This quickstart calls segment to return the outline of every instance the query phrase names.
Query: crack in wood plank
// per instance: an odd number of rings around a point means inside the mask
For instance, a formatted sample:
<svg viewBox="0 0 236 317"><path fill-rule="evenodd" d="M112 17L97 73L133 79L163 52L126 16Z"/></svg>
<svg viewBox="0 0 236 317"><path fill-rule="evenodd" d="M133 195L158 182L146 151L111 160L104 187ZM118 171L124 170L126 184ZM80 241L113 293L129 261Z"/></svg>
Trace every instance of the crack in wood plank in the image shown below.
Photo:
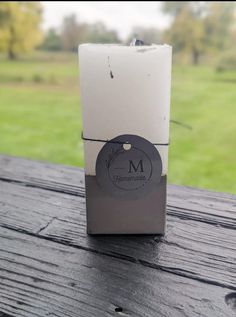
<svg viewBox="0 0 236 317"><path fill-rule="evenodd" d="M47 229L48 226L51 225L54 220L58 220L58 218L56 217L51 218L43 227L42 227L37 231L36 235L39 234L46 229Z"/></svg>

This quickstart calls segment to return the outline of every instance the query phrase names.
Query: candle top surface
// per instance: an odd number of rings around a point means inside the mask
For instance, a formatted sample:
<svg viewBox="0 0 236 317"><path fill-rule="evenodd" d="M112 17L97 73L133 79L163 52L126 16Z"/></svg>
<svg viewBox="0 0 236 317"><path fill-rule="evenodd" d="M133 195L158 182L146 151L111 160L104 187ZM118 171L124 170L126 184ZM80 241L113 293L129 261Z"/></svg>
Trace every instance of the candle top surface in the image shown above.
<svg viewBox="0 0 236 317"><path fill-rule="evenodd" d="M92 43L84 43L79 45L79 49L83 48L94 49L109 49L128 50L138 52L148 52L161 49L171 49L171 46L167 44L161 44L141 45L137 45L139 46L132 45L116 44L112 44L106 43L108 44Z"/></svg>

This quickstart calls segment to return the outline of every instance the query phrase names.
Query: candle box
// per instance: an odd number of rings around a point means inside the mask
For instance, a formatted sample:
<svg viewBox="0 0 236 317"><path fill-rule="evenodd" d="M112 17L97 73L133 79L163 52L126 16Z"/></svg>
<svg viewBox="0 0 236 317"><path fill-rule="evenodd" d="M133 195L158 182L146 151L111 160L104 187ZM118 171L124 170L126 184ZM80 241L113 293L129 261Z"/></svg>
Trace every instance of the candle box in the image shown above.
<svg viewBox="0 0 236 317"><path fill-rule="evenodd" d="M170 45L132 46L92 44L81 44L79 48L80 89L83 119L83 130L85 165L87 228L88 234L164 234L166 219L166 192L168 161L169 127L171 72L171 66L172 50Z"/></svg>

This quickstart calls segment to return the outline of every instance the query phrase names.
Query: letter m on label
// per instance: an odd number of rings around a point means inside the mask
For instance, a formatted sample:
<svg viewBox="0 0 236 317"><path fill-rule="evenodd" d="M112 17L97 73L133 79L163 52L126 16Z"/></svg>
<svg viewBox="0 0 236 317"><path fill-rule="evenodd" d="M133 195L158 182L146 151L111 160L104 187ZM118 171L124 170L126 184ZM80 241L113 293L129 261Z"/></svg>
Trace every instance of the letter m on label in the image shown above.
<svg viewBox="0 0 236 317"><path fill-rule="evenodd" d="M140 172L144 172L143 169L143 162L141 159L136 166L131 159L130 161L129 159L129 172L127 173Z"/></svg>

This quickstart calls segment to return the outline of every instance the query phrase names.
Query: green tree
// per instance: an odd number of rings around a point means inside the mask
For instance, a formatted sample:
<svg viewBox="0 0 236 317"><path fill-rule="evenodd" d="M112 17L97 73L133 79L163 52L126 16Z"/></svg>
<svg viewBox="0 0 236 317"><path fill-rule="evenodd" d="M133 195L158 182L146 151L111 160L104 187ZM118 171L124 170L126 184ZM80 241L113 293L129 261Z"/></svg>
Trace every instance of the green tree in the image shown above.
<svg viewBox="0 0 236 317"><path fill-rule="evenodd" d="M42 33L40 29L40 24L42 16L42 10L40 2L23 2L0 2L0 51L7 53L9 59L14 59L20 54L29 52L42 41Z"/></svg>
<svg viewBox="0 0 236 317"><path fill-rule="evenodd" d="M233 43L233 25L235 22L235 2L213 2L209 3L208 12L205 18L205 32L206 36L205 37L206 41L205 45L210 49L217 50L221 50L230 49Z"/></svg>
<svg viewBox="0 0 236 317"><path fill-rule="evenodd" d="M44 40L41 46L40 45L40 49L42 49L50 51L60 51L62 48L62 44L61 37L58 33L56 29L52 28L50 28L47 32L45 36Z"/></svg>
<svg viewBox="0 0 236 317"><path fill-rule="evenodd" d="M173 20L171 26L167 31L165 35L167 41L171 43L174 47L175 52L190 53L193 64L198 64L200 56L204 51L204 44L205 36L204 38L203 9L202 4L195 2L166 2L163 6L163 11L171 15Z"/></svg>
<svg viewBox="0 0 236 317"><path fill-rule="evenodd" d="M118 43L121 41L120 40L116 31L114 30L108 30L106 26L101 22L98 22L87 26L88 28L87 37L87 41L93 43Z"/></svg>
<svg viewBox="0 0 236 317"><path fill-rule="evenodd" d="M165 34L165 39L171 43L174 47L174 51L184 53L191 54L192 63L197 65L202 54L211 51L219 51L226 48L228 44L231 44L229 39L232 38L232 25L235 18L235 2L201 2L197 1L179 2L172 1L163 3L163 11L172 17L172 22L170 27Z"/></svg>
<svg viewBox="0 0 236 317"><path fill-rule="evenodd" d="M187 6L186 8L182 9L180 13L176 17L171 27L167 32L166 35L169 42L172 43L176 52L190 53L191 55L192 63L196 65L199 63L199 59L201 55L204 51L204 27L202 21L197 17L193 13Z"/></svg>

